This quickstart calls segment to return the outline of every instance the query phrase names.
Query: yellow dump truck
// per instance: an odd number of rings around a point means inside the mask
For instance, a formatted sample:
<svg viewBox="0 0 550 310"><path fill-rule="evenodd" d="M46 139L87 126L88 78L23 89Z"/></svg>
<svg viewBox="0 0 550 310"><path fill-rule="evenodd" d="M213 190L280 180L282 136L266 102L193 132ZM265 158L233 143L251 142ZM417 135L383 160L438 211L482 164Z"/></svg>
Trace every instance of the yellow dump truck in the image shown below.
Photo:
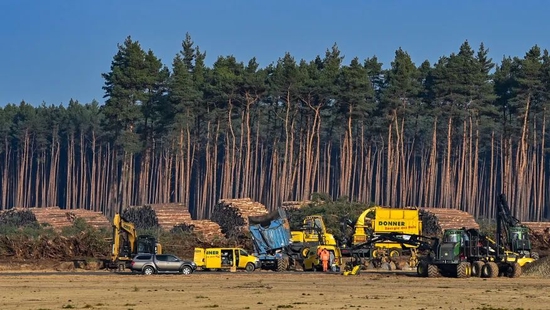
<svg viewBox="0 0 550 310"><path fill-rule="evenodd" d="M249 272L251 272L260 267L260 260L255 256L249 253L245 250L241 248L195 248L194 253L194 261L199 269L204 270L220 270L243 269Z"/></svg>

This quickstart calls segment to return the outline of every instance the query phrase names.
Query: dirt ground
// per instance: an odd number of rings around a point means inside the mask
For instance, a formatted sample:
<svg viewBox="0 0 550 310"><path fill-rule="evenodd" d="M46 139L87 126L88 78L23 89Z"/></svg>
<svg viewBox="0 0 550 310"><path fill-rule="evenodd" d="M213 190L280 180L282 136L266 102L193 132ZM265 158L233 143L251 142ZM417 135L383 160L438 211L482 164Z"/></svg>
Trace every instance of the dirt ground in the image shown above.
<svg viewBox="0 0 550 310"><path fill-rule="evenodd" d="M504 309L548 309L550 302L548 291L550 279L522 277L515 279L504 278L490 279L471 278L467 279L442 278L436 279L420 278L409 275L392 273L366 273L356 276L345 276L338 274L308 273L288 273L282 274L270 272L238 273L220 272L210 273L198 272L189 276L175 275L156 275L150 276L96 272L90 273L62 273L44 274L39 272L21 273L13 272L0 274L0 309L135 309L269 309L478 309L491 310Z"/></svg>

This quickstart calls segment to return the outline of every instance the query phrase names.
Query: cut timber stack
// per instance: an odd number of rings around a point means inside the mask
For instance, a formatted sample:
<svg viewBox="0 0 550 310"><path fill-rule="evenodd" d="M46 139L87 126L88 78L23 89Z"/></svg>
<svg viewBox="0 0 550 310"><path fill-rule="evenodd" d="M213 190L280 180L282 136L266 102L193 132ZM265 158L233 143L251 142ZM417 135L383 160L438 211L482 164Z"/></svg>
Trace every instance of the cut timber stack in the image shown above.
<svg viewBox="0 0 550 310"><path fill-rule="evenodd" d="M194 232L199 234L207 241L211 242L211 241L224 239L225 235L222 233L221 228L218 224L209 220L193 220L175 225L170 231L174 233L189 232Z"/></svg>
<svg viewBox="0 0 550 310"><path fill-rule="evenodd" d="M165 229L169 230L173 227L179 224L191 221L192 219L191 215L185 205L181 203L168 203L166 204L150 204L151 209L154 210L158 219L158 224Z"/></svg>
<svg viewBox="0 0 550 310"><path fill-rule="evenodd" d="M522 224L528 227L533 231L537 233L541 233L548 232L550 231L550 222L522 222Z"/></svg>
<svg viewBox="0 0 550 310"><path fill-rule="evenodd" d="M36 217L37 221L41 224L46 224L57 230L59 230L65 227L71 226L72 222L69 221L69 217L67 215L67 211L63 210L58 207L46 207L42 208L29 208L33 213Z"/></svg>
<svg viewBox="0 0 550 310"><path fill-rule="evenodd" d="M206 239L211 240L215 238L220 238L224 236L219 225L217 223L207 220L193 220L187 207L181 203L168 203L164 204L151 204L143 206L143 208L147 207L153 210L158 220L158 224L165 230L184 231L189 232L193 231L202 234ZM135 206L132 208L140 208Z"/></svg>
<svg viewBox="0 0 550 310"><path fill-rule="evenodd" d="M77 209L65 210L58 207L45 207L43 208L30 208L26 209L33 213L40 224L46 224L58 230L67 227L72 226L76 218L83 218L87 223L96 228L109 228L111 225L107 218L102 213L81 209Z"/></svg>
<svg viewBox="0 0 550 310"><path fill-rule="evenodd" d="M305 206L309 205L312 202L308 200L304 200L306 201L286 201L282 202L282 207L286 210L296 210L300 209Z"/></svg>
<svg viewBox="0 0 550 310"><path fill-rule="evenodd" d="M72 210L68 210L67 213L68 218L71 223L72 224L76 218L81 218L85 220L87 224L91 225L93 227L98 229L103 228L110 228L112 225L110 221L100 212L90 211L92 210L78 209L74 209Z"/></svg>
<svg viewBox="0 0 550 310"><path fill-rule="evenodd" d="M470 228L479 229L479 225L471 214L460 210L455 209L433 208L420 208L420 213L422 220L423 234L427 236L441 236L445 229L451 229Z"/></svg>
<svg viewBox="0 0 550 310"><path fill-rule="evenodd" d="M253 201L249 198L244 198L242 199L220 199L214 207L211 218L214 222L218 223L226 237L230 238L234 237L238 237L248 231L248 216L257 216L264 215L269 213L266 207L261 203Z"/></svg>

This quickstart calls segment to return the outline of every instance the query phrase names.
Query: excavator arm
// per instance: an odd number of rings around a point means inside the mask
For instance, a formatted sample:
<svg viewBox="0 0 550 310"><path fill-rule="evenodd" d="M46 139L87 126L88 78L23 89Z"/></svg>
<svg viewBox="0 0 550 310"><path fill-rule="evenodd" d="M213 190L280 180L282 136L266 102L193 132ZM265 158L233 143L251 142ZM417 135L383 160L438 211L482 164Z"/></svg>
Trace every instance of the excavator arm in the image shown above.
<svg viewBox="0 0 550 310"><path fill-rule="evenodd" d="M132 254L135 248L137 236L136 231L134 224L130 222L123 219L121 215L117 213L114 217L113 222L113 243L112 248L111 259L113 262L122 259L131 259Z"/></svg>

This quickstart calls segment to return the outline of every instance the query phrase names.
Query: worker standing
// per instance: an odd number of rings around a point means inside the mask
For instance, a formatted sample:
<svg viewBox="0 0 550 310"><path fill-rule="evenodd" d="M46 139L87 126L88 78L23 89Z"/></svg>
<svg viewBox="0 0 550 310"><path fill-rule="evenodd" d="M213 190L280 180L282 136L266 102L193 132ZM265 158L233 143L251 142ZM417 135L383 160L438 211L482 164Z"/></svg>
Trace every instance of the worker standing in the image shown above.
<svg viewBox="0 0 550 310"><path fill-rule="evenodd" d="M329 253L326 249L327 248L323 248L323 249L320 256L322 262L323 268L323 272L327 272L328 270L328 266L330 258L330 254Z"/></svg>

